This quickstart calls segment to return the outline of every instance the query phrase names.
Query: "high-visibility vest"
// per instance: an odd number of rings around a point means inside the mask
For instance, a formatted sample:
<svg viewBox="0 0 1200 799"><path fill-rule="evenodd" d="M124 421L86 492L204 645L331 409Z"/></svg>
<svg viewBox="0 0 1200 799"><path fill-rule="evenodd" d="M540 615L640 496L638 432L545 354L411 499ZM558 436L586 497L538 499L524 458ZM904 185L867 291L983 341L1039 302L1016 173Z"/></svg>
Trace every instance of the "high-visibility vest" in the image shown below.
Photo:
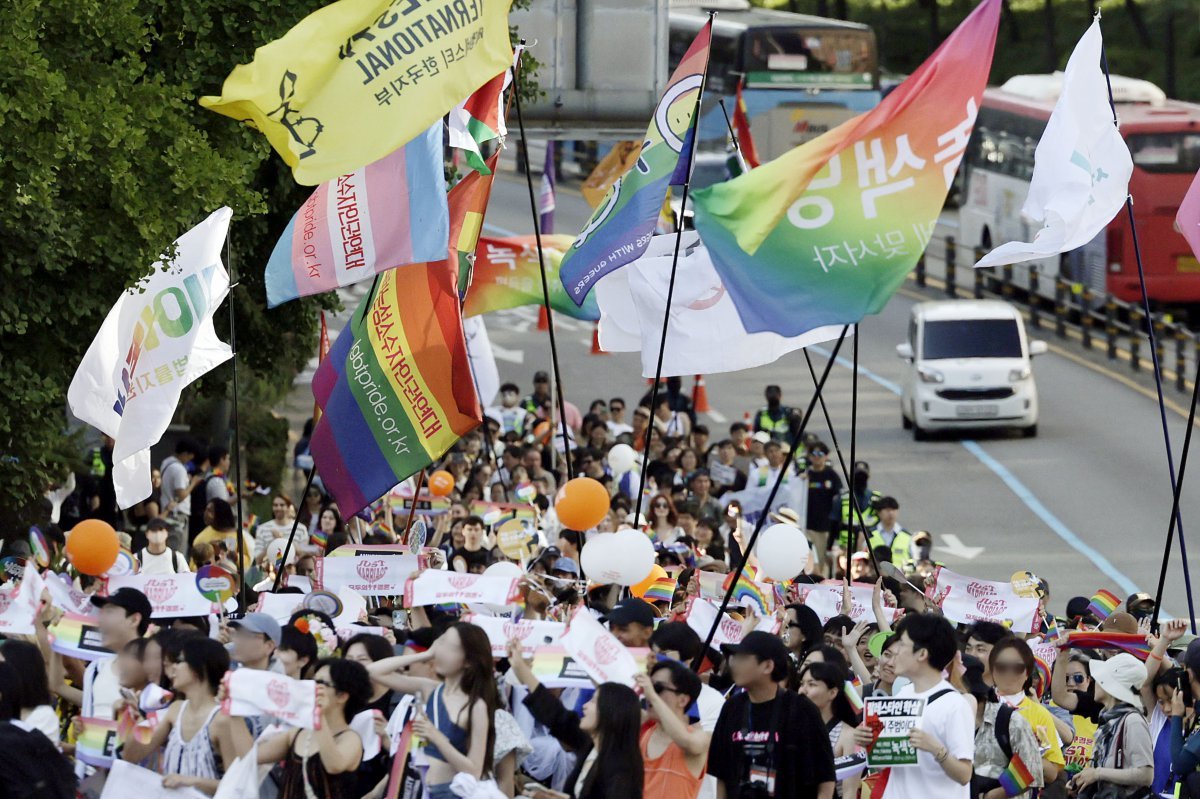
<svg viewBox="0 0 1200 799"><path fill-rule="evenodd" d="M759 410L756 416L756 428L769 433L774 437L778 435L786 435L789 429L789 419L786 413L779 420L772 419L768 408L764 407Z"/></svg>
<svg viewBox="0 0 1200 799"><path fill-rule="evenodd" d="M91 475L97 477L104 477L106 473L106 469L100 448L93 448L91 452Z"/></svg>
<svg viewBox="0 0 1200 799"><path fill-rule="evenodd" d="M904 569L911 561L911 547L912 535L902 529L897 531L890 546L893 564ZM872 550L887 545L877 527L869 533L868 540L868 547Z"/></svg>
<svg viewBox="0 0 1200 799"><path fill-rule="evenodd" d="M859 514L854 511L850 490L843 490L840 495L840 513L841 531L838 537L838 543L843 551L850 549L850 530L859 530ZM874 501L882 497L881 493L877 491L871 491L865 502L860 508L862 520L862 526L869 530L879 523L878 517L872 506ZM854 542L858 543L856 534Z"/></svg>

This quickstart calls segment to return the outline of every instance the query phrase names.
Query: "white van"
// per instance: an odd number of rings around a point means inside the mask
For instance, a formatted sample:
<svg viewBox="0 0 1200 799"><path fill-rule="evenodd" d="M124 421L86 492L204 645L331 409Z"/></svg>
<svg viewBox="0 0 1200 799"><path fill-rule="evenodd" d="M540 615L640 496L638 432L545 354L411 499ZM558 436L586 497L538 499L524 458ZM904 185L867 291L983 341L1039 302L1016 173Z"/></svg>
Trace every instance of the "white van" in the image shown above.
<svg viewBox="0 0 1200 799"><path fill-rule="evenodd" d="M1044 341L1028 341L1021 313L1008 302L992 300L950 300L919 303L912 310L906 342L897 346L897 355L909 364L902 383L901 410L903 427L913 431L914 439L923 440L930 431L1010 427L1020 429L1025 437L1036 437L1038 420L1037 394L1031 367L1031 357L1045 353L1048 347Z"/></svg>

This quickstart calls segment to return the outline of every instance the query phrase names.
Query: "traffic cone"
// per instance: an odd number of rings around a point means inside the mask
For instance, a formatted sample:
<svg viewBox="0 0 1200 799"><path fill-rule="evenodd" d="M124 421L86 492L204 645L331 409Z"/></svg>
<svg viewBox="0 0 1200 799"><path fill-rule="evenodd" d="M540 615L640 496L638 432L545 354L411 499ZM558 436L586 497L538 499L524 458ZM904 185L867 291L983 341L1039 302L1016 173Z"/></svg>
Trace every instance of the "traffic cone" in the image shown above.
<svg viewBox="0 0 1200 799"><path fill-rule="evenodd" d="M704 377L698 374L695 378L693 393L693 408L696 413L708 413L710 409Z"/></svg>
<svg viewBox="0 0 1200 799"><path fill-rule="evenodd" d="M594 324L592 342L590 354L595 355L606 355L610 353L603 350L600 345L598 335L598 324Z"/></svg>
<svg viewBox="0 0 1200 799"><path fill-rule="evenodd" d="M541 305L539 308L538 319L536 329L539 331L547 331L549 327L548 314L545 305Z"/></svg>

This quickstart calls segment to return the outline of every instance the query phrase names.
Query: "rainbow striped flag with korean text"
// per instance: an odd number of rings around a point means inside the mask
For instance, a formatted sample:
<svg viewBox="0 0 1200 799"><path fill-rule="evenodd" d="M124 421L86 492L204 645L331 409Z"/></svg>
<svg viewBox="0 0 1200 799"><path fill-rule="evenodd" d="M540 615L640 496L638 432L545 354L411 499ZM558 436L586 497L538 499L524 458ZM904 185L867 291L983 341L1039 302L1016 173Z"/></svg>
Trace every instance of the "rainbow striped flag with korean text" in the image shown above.
<svg viewBox="0 0 1200 799"><path fill-rule="evenodd" d="M933 55L875 108L739 177L695 192L695 225L748 333L769 331L791 338L823 326L852 324L880 311L904 280L927 245L974 126L990 68L1002 0L983 0Z"/></svg>
<svg viewBox="0 0 1200 799"><path fill-rule="evenodd" d="M457 264L447 260L385 272L377 278L378 285L353 315L313 378L313 393L323 412L310 443L316 468L344 514L349 517L392 489L397 484L439 458L463 435L481 423L482 415L471 377L456 292Z"/></svg>

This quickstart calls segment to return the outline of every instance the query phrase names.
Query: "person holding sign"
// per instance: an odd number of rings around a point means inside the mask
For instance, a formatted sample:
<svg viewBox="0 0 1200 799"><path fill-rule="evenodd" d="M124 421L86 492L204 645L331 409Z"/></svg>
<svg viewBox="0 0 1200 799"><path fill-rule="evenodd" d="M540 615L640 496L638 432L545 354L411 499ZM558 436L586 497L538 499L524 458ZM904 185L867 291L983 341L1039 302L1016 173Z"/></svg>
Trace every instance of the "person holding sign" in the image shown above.
<svg viewBox="0 0 1200 799"><path fill-rule="evenodd" d="M644 794L663 799L696 799L704 774L711 735L698 724L691 725L686 712L699 698L702 683L695 673L677 661L665 659L651 664L649 674L637 674L635 679L645 698L651 725L641 736L641 750L646 772Z"/></svg>
<svg viewBox="0 0 1200 799"><path fill-rule="evenodd" d="M896 627L897 643L893 645L895 673L911 681L895 694L895 699L920 699L924 704L924 710L907 737L917 752L916 765L892 767L882 799L968 799L974 753L974 728L971 707L943 676L943 671L953 662L957 649L954 627L943 617L931 614L908 614ZM875 743L876 734L868 722L856 729L856 741L869 751Z"/></svg>

